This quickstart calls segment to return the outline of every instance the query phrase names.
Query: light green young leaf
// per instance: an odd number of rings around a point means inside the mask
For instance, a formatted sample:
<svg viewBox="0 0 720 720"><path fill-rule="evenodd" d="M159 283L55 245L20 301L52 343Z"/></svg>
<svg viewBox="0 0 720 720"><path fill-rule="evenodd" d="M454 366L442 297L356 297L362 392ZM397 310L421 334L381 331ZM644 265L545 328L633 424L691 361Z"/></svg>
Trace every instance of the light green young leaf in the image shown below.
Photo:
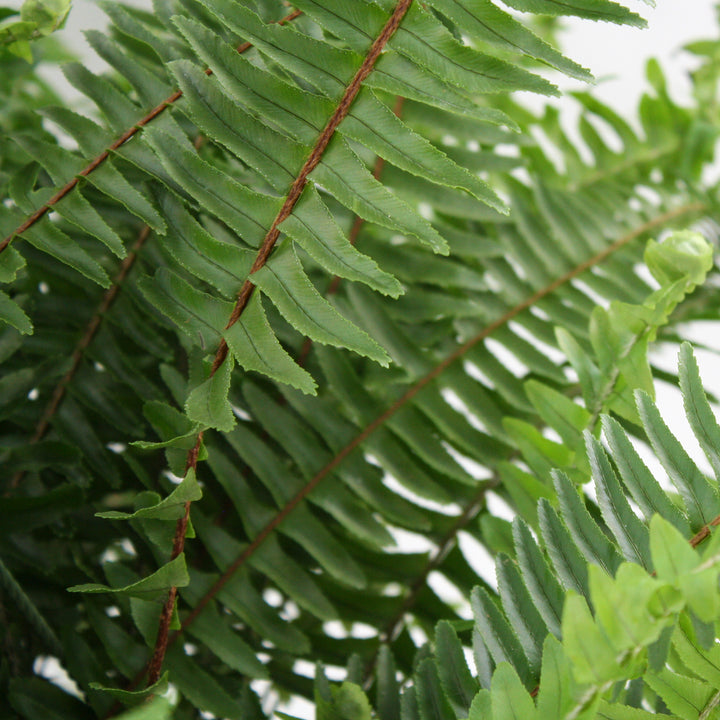
<svg viewBox="0 0 720 720"><path fill-rule="evenodd" d="M720 605L718 597L718 557L715 551L712 557L693 570L681 576L676 584L680 591L673 589L674 598L669 588L664 597L658 597L658 612L660 608L670 608L665 610L665 614L672 611L678 612L682 606L683 598L688 607L693 625L702 645L707 648L712 644L714 636L714 624Z"/></svg>
<svg viewBox="0 0 720 720"><path fill-rule="evenodd" d="M676 233L659 244L649 241L645 255L646 262L662 286L640 305L612 301L609 308L596 307L591 315L590 338L603 376L603 389L594 406L597 413L607 406L637 424L639 418L632 396L634 390L641 389L654 398L654 388L647 355L648 343L655 338L658 328L666 323L670 314L680 301L700 283L712 266L712 247L699 233Z"/></svg>
<svg viewBox="0 0 720 720"><path fill-rule="evenodd" d="M533 700L510 663L502 662L497 666L493 675L491 687L492 715L494 720L531 720L535 715L535 708Z"/></svg>
<svg viewBox="0 0 720 720"><path fill-rule="evenodd" d="M573 705L576 689L572 666L565 654L559 640L551 634L547 634L543 645L541 674L537 698L537 718L541 720L552 718L564 718Z"/></svg>
<svg viewBox="0 0 720 720"><path fill-rule="evenodd" d="M691 231L680 231L674 233L660 244L650 240L646 249L644 260L650 270L661 285L668 285L682 279L687 278L688 291L693 287L702 283L713 265L713 248L700 233Z"/></svg>
<svg viewBox="0 0 720 720"><path fill-rule="evenodd" d="M649 609L650 601L658 589L658 582L635 563L629 562L621 565L614 580L597 566L591 564L588 569L592 600L594 606L596 619L600 625L604 634L613 646L618 656L630 651L635 655L655 641L666 624L667 618L654 616Z"/></svg>
<svg viewBox="0 0 720 720"><path fill-rule="evenodd" d="M673 647L687 668L691 670L701 678L709 682L715 686L720 688L720 646L714 640L710 648L702 648L695 635L690 618L686 615L682 615L673 635Z"/></svg>
<svg viewBox="0 0 720 720"><path fill-rule="evenodd" d="M32 37L37 25L32 22L21 21L13 20L4 22L0 27L0 47L5 46L8 51L32 64L33 59L32 52L29 41Z"/></svg>
<svg viewBox="0 0 720 720"><path fill-rule="evenodd" d="M702 563L699 555L675 528L661 517L656 515L652 518L650 526L650 542L653 559L658 577L678 587L682 592L688 604L700 619L706 622L711 622L717 617L717 609L720 604L717 587L718 568L716 562Z"/></svg>
<svg viewBox="0 0 720 720"><path fill-rule="evenodd" d="M700 680L676 673L665 668L658 673L647 673L644 680L664 701L671 711L685 720L696 720L701 717L716 717L716 715L702 715L711 700L718 692L717 688Z"/></svg>
<svg viewBox="0 0 720 720"><path fill-rule="evenodd" d="M524 518L532 527L537 528L537 503L540 498L556 499L552 488L538 480L535 475L524 471L511 462L499 462L497 467L503 486L511 497L520 517Z"/></svg>
<svg viewBox="0 0 720 720"><path fill-rule="evenodd" d="M64 24L71 5L71 0L26 0L20 8L19 21L14 13L4 22L0 23L0 47L4 46L13 54L24 59L31 64L33 60L30 41L44 37L61 28Z"/></svg>
<svg viewBox="0 0 720 720"><path fill-rule="evenodd" d="M25 0L20 10L20 15L23 21L32 22L36 24L38 29L38 33L42 35L47 35L63 27L72 4L72 0Z"/></svg>
<svg viewBox="0 0 720 720"><path fill-rule="evenodd" d="M600 371L590 357L583 349L574 337L564 328L558 327L555 332L559 347L565 355L578 376L584 401L586 407L594 407L602 386L602 377Z"/></svg>
<svg viewBox="0 0 720 720"><path fill-rule="evenodd" d="M582 431L587 428L590 420L590 413L583 407L572 401L572 399L548 386L535 380L529 380L524 385L525 392L543 420L551 427L555 429L566 444L571 447L579 446L582 436Z"/></svg>
<svg viewBox="0 0 720 720"><path fill-rule="evenodd" d="M597 720L654 720L658 717L657 713L652 712L639 708L633 707L619 703L611 704L602 699L597 712ZM680 720L676 715L664 716L668 720Z"/></svg>
<svg viewBox="0 0 720 720"><path fill-rule="evenodd" d="M695 550L691 547L686 538L681 535L676 528L659 515L654 515L650 523L650 543L653 561L658 578L675 584L681 576L689 572L699 565L700 559Z"/></svg>
<svg viewBox="0 0 720 720"><path fill-rule="evenodd" d="M624 674L617 661L617 653L595 622L584 598L571 591L567 595L563 612L562 627L563 646L572 666L574 677L580 683L601 686L624 677Z"/></svg>
<svg viewBox="0 0 720 720"><path fill-rule="evenodd" d="M574 454L568 447L545 437L534 426L527 422L510 416L503 421L503 425L509 436L520 449L526 462L536 474L543 480L548 479L551 471L556 467L567 468L572 465Z"/></svg>
<svg viewBox="0 0 720 720"><path fill-rule="evenodd" d="M608 309L598 306L592 312L590 323L590 339L597 358L602 378L601 392L592 408L597 413L608 408L638 424L637 412L632 399L632 390L640 388L654 397L654 388L652 375L647 357L647 348L651 331L649 311L646 307L613 301Z"/></svg>
<svg viewBox="0 0 720 720"><path fill-rule="evenodd" d="M476 695L471 705L468 715L468 720L494 720L494 716L492 712L492 701L490 691L486 689L481 689Z"/></svg>
<svg viewBox="0 0 720 720"><path fill-rule="evenodd" d="M483 513L478 522L483 539L483 543L494 556L498 553L512 554L512 533L510 521L495 516L488 513Z"/></svg>
<svg viewBox="0 0 720 720"><path fill-rule="evenodd" d="M154 698L150 701L139 706L139 707L131 709L117 716L117 720L171 720L173 712L173 706L167 698L161 696Z"/></svg>

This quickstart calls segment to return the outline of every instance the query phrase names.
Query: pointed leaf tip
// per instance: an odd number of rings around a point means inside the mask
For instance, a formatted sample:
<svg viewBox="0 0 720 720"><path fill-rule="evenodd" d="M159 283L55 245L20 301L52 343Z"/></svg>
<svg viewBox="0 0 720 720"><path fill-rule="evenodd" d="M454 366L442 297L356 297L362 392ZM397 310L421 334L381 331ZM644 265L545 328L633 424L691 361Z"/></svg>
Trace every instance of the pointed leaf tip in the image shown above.
<svg viewBox="0 0 720 720"><path fill-rule="evenodd" d="M127 586L116 588L96 583L92 583L77 585L67 588L67 592L96 594L101 593L109 593L149 600L160 601L164 600L170 587L186 587L189 583L189 577L183 552L174 559L164 565L149 576Z"/></svg>

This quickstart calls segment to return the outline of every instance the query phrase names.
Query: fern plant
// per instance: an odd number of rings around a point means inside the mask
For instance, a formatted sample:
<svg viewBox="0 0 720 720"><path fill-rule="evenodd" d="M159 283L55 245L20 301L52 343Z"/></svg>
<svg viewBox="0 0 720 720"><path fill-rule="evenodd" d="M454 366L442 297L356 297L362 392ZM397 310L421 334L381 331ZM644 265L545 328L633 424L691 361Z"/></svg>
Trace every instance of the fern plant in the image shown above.
<svg viewBox="0 0 720 720"><path fill-rule="evenodd" d="M715 717L720 706L717 648L720 433L685 335L687 322L717 320L718 290L711 249L716 236L717 188L706 180L717 134L718 41L690 46L701 59L690 108L672 101L657 63L647 67L651 90L640 102L641 134L590 94L578 92L580 148L552 108L537 116L517 102L516 91L556 94L552 72L590 80L590 72L559 53L551 40L558 15L642 26L640 16L609 0L507 0L508 11L490 0L297 0L291 9L276 0L154 0L152 12L105 2L111 30L86 36L112 70L96 76L77 61L63 65L65 76L94 106L81 114L52 98L33 67L47 56L39 37L63 21L68 3L30 0L19 20L6 12L0 114L0 282L0 458L2 462L0 577L2 712L9 717L264 718L290 697L312 700L317 718L437 719ZM680 386L689 421L714 477L696 466L654 406L654 378ZM76 684L71 692L34 671L39 657L54 656ZM658 340L681 351L677 375L653 366L648 348ZM479 574L474 556L484 551L496 561L496 582ZM653 475L638 454L644 443L673 485ZM437 591L438 579L455 588L460 604ZM496 512L503 502L516 518L511 523Z"/></svg>

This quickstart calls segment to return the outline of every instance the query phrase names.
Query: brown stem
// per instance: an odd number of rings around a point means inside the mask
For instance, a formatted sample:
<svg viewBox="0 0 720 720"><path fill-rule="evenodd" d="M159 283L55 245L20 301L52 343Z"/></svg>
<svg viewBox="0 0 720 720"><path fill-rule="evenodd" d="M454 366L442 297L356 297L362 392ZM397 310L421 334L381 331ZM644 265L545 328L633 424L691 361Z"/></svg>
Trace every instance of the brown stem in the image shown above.
<svg viewBox="0 0 720 720"><path fill-rule="evenodd" d="M368 425L330 461L289 501L279 510L277 514L258 534L247 547L231 564L200 600L183 622L181 628L170 637L169 643L175 642L183 631L187 629L210 601L218 594L238 569L254 554L285 519L342 461L388 420L392 417L425 387L444 372L451 364L465 355L470 349L521 313L565 284L596 265L638 237L681 216L701 211L707 207L702 203L697 202L687 204L662 214L631 231L588 260L582 263L514 307L458 348L407 391L378 417Z"/></svg>
<svg viewBox="0 0 720 720"><path fill-rule="evenodd" d="M280 234L279 226L292 212L301 195L310 173L320 162L325 151L337 128L349 112L352 104L360 90L364 81L371 72L383 49L397 29L413 0L399 0L394 11L381 32L371 46L363 62L345 91L338 105L292 185L280 210L264 239L250 271L250 275L264 266L268 259ZM226 329L235 324L240 317L251 297L255 286L248 277L241 290ZM228 347L223 337L217 351L211 372L211 376L221 366L227 355Z"/></svg>
<svg viewBox="0 0 720 720"><path fill-rule="evenodd" d="M132 138L142 129L175 103L183 94L182 90L177 90L153 109L135 125L127 130L105 150L96 157L49 200L24 221L20 226L6 237L0 244L0 254L6 249L14 238L30 228L77 186L81 178L89 175L107 160L111 153L116 150ZM277 22L282 25L298 17L303 12L296 10ZM237 52L242 53L253 46L247 42L238 47ZM214 73L209 67L204 73L209 76Z"/></svg>
<svg viewBox="0 0 720 720"><path fill-rule="evenodd" d="M693 548L697 547L701 543L708 537L710 536L711 532L710 528L720 525L720 515L718 515L696 533L689 542Z"/></svg>

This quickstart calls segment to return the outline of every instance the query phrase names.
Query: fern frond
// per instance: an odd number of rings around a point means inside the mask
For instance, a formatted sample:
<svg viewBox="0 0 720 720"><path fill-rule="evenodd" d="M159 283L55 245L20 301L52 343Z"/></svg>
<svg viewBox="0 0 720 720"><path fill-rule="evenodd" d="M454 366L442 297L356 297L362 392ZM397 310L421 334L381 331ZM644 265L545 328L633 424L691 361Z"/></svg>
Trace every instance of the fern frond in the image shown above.
<svg viewBox="0 0 720 720"><path fill-rule="evenodd" d="M302 658L348 668L348 681L378 685L380 716L456 717L515 698L525 712L548 652L546 634L562 635L564 601L569 588L589 599L600 580L586 565L591 557L613 573L631 559L650 569L649 531L624 500L623 482L643 512L659 512L687 537L713 521L711 492L643 404L657 444L685 497L699 496L707 514L675 504L629 451L612 460L640 431L631 389L652 389L644 350L656 331L671 339L679 318L710 313L713 289L703 289L673 317L668 313L701 278L663 277L674 288L644 305L651 290L638 267L646 236L714 217L717 202L701 185L699 170L710 159L709 142L697 142L699 110L676 107L655 77L656 97L642 101L648 138L639 138L606 108L583 96L582 134L594 158L587 164L552 112L537 118L497 92L555 90L531 71L540 60L577 76L585 73L492 2L301 2L285 23L273 2L159 0L152 15L113 4L111 38L90 37L115 74L97 77L76 64L66 74L99 108L94 120L60 108L42 112L78 143L74 151L34 125L14 135L19 159L0 180L12 199L0 209L4 243L0 264L6 294L0 351L7 372L0 383L26 402L0 401L2 455L13 496L33 503L0 537L4 562L33 601L46 559L63 583L43 613L65 646L68 668L99 717L140 689L152 654L150 690L166 668L183 698L180 714L202 710L226 717L261 717L251 679L271 677L279 692L305 694L328 714L347 701L367 716L371 708L353 686L328 687L319 673L315 689L296 661ZM485 615L474 632L478 679L464 666L462 646L471 642L462 611L432 589L436 573L470 596ZM525 8L636 23L637 17L613 3L596 0ZM471 536L498 559L499 591L479 580L458 538ZM695 425L709 449L715 434L689 369ZM489 513L490 491L523 515L513 526ZM597 506L573 487L593 466L600 479ZM425 535L427 551L395 551L398 530ZM430 638L439 618L443 663L421 648L414 628ZM538 128L557 146L564 166L556 170L531 135ZM624 150L613 151L592 127L600 118L617 132ZM610 361L599 334L609 326L621 362ZM400 700L394 668L414 684ZM630 303L643 322L620 327L629 310ZM594 310L598 299L612 308L603 316ZM364 623L367 637L355 637L353 624ZM57 517L44 514L45 501L58 507ZM654 269L671 272L679 256ZM599 423L611 449L598 444ZM73 584L93 592L66 594ZM345 629L325 631L338 618Z"/></svg>

